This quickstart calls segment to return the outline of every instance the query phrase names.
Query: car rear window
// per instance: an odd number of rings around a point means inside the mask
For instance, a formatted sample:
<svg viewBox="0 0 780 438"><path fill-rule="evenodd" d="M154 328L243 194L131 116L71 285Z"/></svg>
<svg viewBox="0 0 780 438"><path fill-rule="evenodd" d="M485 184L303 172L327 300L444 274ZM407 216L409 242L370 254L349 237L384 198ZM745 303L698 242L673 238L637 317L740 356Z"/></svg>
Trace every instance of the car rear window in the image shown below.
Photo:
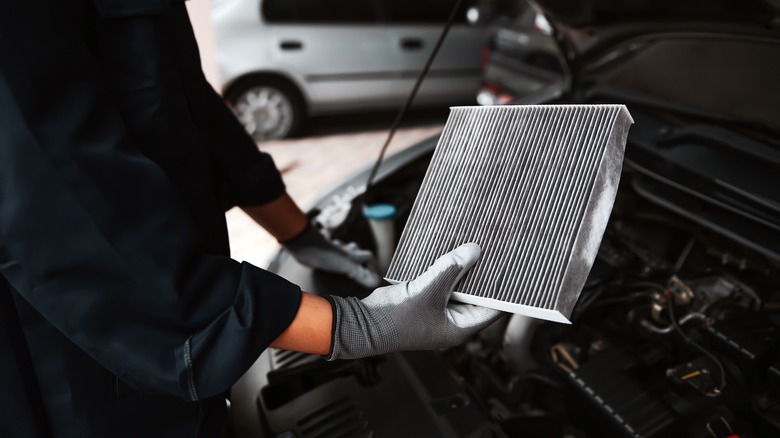
<svg viewBox="0 0 780 438"><path fill-rule="evenodd" d="M351 23L421 24L430 23L445 23L455 5L456 0L265 0L262 4L262 14L266 22L291 24L296 23L338 24ZM473 2L465 1L458 12L455 20L460 23L466 23L466 12Z"/></svg>
<svg viewBox="0 0 780 438"><path fill-rule="evenodd" d="M382 21L401 24L410 23L445 23L456 3L456 0L376 0L379 8ZM466 11L474 4L469 1L464 1L456 16L456 22L466 23Z"/></svg>
<svg viewBox="0 0 780 438"><path fill-rule="evenodd" d="M262 12L265 21L275 23L319 23L323 24L332 23L369 23L378 21L372 1L348 0L268 0L263 3Z"/></svg>

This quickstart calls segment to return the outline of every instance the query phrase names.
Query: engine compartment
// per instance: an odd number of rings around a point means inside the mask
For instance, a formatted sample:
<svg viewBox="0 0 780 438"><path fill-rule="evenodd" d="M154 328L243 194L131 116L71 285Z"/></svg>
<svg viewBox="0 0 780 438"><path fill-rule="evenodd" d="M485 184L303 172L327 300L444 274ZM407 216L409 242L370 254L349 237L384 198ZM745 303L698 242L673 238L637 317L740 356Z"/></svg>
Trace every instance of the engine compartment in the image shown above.
<svg viewBox="0 0 780 438"><path fill-rule="evenodd" d="M542 436L687 436L691 437L774 436L780 434L780 321L777 314L780 279L777 264L756 252L642 198L633 188L643 176L626 168L614 209L594 266L573 315L571 326L544 322L512 314L484 332L471 343L442 353L507 435ZM394 181L386 181L376 187L374 198L397 202L398 193L409 193L411 188L398 191L399 181L409 181L407 174Z"/></svg>
<svg viewBox="0 0 780 438"><path fill-rule="evenodd" d="M474 344L445 354L490 408L490 414L508 435L549 436L693 437L770 436L780 435L778 377L780 334L777 315L777 269L762 257L640 199L629 187L622 188L593 269L573 315L571 326L545 323L514 315L500 327L484 332ZM635 175L624 175L624 186L632 185Z"/></svg>
<svg viewBox="0 0 780 438"><path fill-rule="evenodd" d="M327 363L314 356L275 351L266 356L256 407L268 436L393 436L424 431L424 436L663 437L747 437L780 436L780 264L768 256L646 198L638 188L648 176L629 165L625 167L612 215L591 273L568 326L510 314L464 345L443 351L402 353L344 363ZM432 154L416 158L378 181L366 196L372 202L390 202L397 207L396 230L402 230ZM332 237L374 249L370 230L356 203L341 199L350 206L338 224L327 229ZM333 275L308 272L315 289L361 297L370 293ZM282 253L270 268L290 278L301 272L294 261ZM332 408L342 416L322 417L317 428L299 424ZM312 216L327 225L334 222L320 216L332 210L326 207L312 211Z"/></svg>

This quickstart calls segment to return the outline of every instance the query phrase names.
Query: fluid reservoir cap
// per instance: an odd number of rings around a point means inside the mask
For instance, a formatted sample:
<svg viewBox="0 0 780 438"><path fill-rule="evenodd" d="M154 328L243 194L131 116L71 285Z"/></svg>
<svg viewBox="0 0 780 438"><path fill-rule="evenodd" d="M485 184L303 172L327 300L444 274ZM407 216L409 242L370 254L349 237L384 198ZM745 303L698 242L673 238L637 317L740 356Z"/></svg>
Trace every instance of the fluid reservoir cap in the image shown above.
<svg viewBox="0 0 780 438"><path fill-rule="evenodd" d="M380 203L367 206L363 209L363 214L367 219L374 220L385 220L392 219L396 214L396 207L392 204L384 203Z"/></svg>

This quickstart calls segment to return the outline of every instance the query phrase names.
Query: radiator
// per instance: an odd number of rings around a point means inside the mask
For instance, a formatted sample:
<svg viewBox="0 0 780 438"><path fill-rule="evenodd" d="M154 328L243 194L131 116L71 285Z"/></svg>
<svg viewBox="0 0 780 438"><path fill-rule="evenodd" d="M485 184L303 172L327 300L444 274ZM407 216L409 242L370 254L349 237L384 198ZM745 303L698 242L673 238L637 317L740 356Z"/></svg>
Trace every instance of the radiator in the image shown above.
<svg viewBox="0 0 780 438"><path fill-rule="evenodd" d="M465 242L475 242L483 249L481 258L456 286L452 299L552 321L567 323L593 263L611 212L619 181L628 130L633 121L624 105L530 105L526 106L463 107L452 108L386 275L388 282L397 283L416 278L441 255Z"/></svg>

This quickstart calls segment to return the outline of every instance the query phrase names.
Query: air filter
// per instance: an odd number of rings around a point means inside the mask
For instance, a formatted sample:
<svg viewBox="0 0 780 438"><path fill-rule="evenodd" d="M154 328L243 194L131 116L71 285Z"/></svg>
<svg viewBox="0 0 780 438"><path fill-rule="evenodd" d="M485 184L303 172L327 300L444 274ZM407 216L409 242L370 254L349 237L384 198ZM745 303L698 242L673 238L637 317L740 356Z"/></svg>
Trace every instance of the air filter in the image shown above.
<svg viewBox="0 0 780 438"><path fill-rule="evenodd" d="M389 282L396 283L416 278L441 255L463 243L474 242L482 247L482 257L458 284L452 299L567 324L594 260L612 208L620 176L627 133L633 120L624 105L539 105L533 106L458 107L452 109L386 276Z"/></svg>

